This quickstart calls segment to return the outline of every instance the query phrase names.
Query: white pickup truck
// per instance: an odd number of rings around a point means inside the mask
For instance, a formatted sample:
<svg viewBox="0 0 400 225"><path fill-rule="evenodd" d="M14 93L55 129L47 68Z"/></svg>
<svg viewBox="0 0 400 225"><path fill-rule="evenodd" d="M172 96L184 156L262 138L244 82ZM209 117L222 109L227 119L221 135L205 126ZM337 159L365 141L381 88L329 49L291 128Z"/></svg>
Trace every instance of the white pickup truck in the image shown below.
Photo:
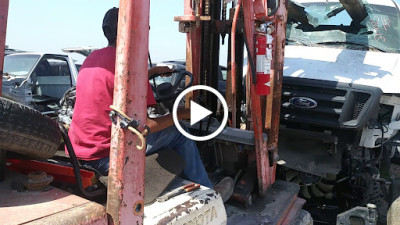
<svg viewBox="0 0 400 225"><path fill-rule="evenodd" d="M70 87L75 86L78 72L77 66L69 55L63 54L55 54L35 53L23 52L7 55L4 59L4 64L2 90L2 96L9 99L16 101L36 109L42 112L51 112L59 108L59 102L64 94Z"/></svg>
<svg viewBox="0 0 400 225"><path fill-rule="evenodd" d="M287 37L282 94L281 123L279 151L280 158L286 162L282 175L284 179L297 183L301 186L301 195L308 200L308 205L315 221L326 221L340 213L356 206L366 206L367 202L377 205L379 219L384 222L388 205L393 199L386 187L393 182L393 177L390 173L390 158L399 150L400 108L400 13L395 1L388 0L290 0L288 10Z"/></svg>

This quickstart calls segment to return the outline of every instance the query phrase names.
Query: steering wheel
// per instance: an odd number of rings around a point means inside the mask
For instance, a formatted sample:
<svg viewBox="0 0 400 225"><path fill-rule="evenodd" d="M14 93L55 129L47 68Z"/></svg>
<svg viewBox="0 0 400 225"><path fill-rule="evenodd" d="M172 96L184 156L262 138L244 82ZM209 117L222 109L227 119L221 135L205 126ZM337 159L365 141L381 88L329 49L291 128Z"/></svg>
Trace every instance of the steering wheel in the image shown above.
<svg viewBox="0 0 400 225"><path fill-rule="evenodd" d="M164 74L154 74L149 77L150 82L153 84L152 87L154 93L156 94L155 99L157 103L164 102L166 102L174 99L183 91L189 87L193 84L193 75L189 72L183 69L179 69L172 72L175 74L171 75L174 79L170 82L165 82L157 85L156 82L156 78L161 76ZM185 79L187 76L190 78L189 82L186 86L185 84Z"/></svg>

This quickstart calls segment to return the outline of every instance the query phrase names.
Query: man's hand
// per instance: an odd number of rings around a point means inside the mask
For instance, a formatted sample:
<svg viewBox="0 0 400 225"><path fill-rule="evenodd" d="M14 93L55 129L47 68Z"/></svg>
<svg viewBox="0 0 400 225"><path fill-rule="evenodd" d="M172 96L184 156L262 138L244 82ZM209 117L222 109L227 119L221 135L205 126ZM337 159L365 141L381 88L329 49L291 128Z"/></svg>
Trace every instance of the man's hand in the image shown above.
<svg viewBox="0 0 400 225"><path fill-rule="evenodd" d="M157 67L153 67L148 70L148 75L149 77L155 74L165 74L166 76L171 75L171 74L174 70L169 68L168 66L155 66Z"/></svg>
<svg viewBox="0 0 400 225"><path fill-rule="evenodd" d="M174 124L172 116L172 114L170 114L165 116L156 118L151 118L147 117L147 119L146 123L149 127L152 133L154 133L164 129ZM185 120L190 119L190 109L188 109L180 108L182 109L178 109L177 114L178 120Z"/></svg>
<svg viewBox="0 0 400 225"><path fill-rule="evenodd" d="M190 108L186 109L184 108L179 109L177 110L177 114L178 120L186 120L190 119Z"/></svg>

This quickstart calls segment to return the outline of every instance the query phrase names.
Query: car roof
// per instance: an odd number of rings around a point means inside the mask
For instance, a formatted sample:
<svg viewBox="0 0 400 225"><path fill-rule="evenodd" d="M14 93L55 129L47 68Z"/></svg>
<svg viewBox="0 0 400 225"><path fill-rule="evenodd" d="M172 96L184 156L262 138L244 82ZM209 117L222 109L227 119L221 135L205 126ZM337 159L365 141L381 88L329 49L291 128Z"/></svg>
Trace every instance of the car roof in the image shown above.
<svg viewBox="0 0 400 225"><path fill-rule="evenodd" d="M49 55L61 57L68 57L68 55L66 54L61 54L49 53L33 52L20 52L18 53L12 53L7 55L7 56L18 55L38 55L40 56Z"/></svg>

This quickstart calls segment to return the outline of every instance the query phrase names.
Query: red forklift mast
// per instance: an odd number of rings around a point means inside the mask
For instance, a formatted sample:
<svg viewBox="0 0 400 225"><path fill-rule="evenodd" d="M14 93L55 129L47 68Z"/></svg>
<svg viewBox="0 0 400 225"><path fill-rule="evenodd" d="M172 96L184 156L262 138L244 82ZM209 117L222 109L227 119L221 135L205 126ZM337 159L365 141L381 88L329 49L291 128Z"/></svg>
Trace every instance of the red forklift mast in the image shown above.
<svg viewBox="0 0 400 225"><path fill-rule="evenodd" d="M187 34L187 42L186 69L194 74L194 84L201 84L218 88L218 77L220 36L224 38L228 33L227 85L226 98L231 111L230 123L232 127L239 128L239 114L242 100L246 102L248 119L247 130L254 130L259 190L261 195L265 194L268 188L275 180L275 165L278 160L277 148L279 125L279 118L281 91L283 71L283 62L286 31L286 22L287 16L286 1L276 1L258 0L254 1L240 0L232 3L230 18L226 20L227 6L227 1L195 0L197 1L185 0L185 15L174 19L180 22L178 30ZM268 24L273 40L273 59L271 67L270 95L264 96L257 95L255 91L256 81L252 78L255 72L252 67L256 61L255 39L261 24ZM243 51L246 43L249 62L246 79L246 94L242 89L243 73ZM215 112L217 107L217 99L213 96L206 96L207 105ZM268 139L263 138L263 132L267 133Z"/></svg>

